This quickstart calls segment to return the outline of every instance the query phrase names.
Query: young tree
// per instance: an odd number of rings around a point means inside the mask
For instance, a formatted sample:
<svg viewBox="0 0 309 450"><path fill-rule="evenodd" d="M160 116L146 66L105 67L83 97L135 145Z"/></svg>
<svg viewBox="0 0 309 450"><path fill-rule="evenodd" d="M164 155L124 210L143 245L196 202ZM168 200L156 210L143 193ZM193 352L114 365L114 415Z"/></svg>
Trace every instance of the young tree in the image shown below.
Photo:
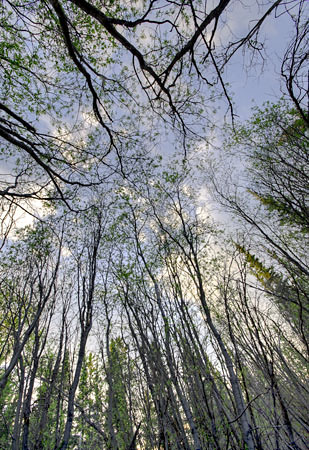
<svg viewBox="0 0 309 450"><path fill-rule="evenodd" d="M233 198L223 194L227 205L248 224L252 227L250 249L239 242L238 248L246 257L258 279L266 291L270 293L288 320L292 323L304 344L307 354L309 350L308 343L309 295L308 286L309 264L306 252L309 228L308 203L309 194L308 187L308 127L303 119L295 109L289 109L290 105L283 103L268 106L263 110L257 110L249 126L241 128L232 144L246 155L248 164L247 181L248 191L252 198L251 205L244 205L239 198ZM258 215L252 212L258 201L260 206ZM253 244L258 238L258 248Z"/></svg>
<svg viewBox="0 0 309 450"><path fill-rule="evenodd" d="M57 243L44 225L38 225L37 229L26 229L25 236L16 245L12 245L8 251L7 259L3 258L1 274L1 296L3 308L1 320L5 330L5 338L2 342L1 355L5 365L0 378L0 396L23 351L38 323L44 311L52 307L55 300L55 290L60 262L62 243L61 236Z"/></svg>

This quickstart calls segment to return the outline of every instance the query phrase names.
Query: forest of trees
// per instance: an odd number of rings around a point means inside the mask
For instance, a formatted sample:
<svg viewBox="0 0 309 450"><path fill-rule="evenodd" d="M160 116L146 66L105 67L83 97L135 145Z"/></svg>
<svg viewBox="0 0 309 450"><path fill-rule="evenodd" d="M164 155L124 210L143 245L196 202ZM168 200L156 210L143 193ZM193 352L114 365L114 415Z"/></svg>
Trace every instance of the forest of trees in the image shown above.
<svg viewBox="0 0 309 450"><path fill-rule="evenodd" d="M308 93L309 9L306 0L187 0L2 0L0 7L0 217L0 450L306 450L309 446L309 97ZM283 95L255 109L245 122L238 118L237 102L226 73L234 61L249 72L251 66L268 67L267 24L283 18L292 30L276 70ZM22 227L21 211L31 224ZM246 17L245 23L237 23L237 17Z"/></svg>

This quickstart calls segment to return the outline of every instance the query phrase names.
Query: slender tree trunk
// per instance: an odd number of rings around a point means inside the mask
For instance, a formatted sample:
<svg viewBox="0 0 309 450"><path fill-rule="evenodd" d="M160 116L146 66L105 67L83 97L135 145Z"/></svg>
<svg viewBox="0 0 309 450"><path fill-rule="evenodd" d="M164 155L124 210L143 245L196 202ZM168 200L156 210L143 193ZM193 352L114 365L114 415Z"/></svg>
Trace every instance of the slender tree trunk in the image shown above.
<svg viewBox="0 0 309 450"><path fill-rule="evenodd" d="M79 350L77 363L74 376L73 381L70 387L68 399L67 418L63 438L62 442L59 449L63 450L67 449L71 433L73 423L74 413L74 403L76 391L78 386L83 362L85 354L85 350L88 336L91 326L88 325L82 333L80 341L80 346Z"/></svg>
<svg viewBox="0 0 309 450"><path fill-rule="evenodd" d="M106 316L107 320L106 339L106 348L108 364L106 368L106 373L108 385L108 398L107 417L107 421L108 431L112 448L112 450L118 450L118 446L117 439L115 433L113 421L113 412L115 407L114 400L114 394L113 383L111 375L111 370L112 370L110 366L111 362L110 349L110 336L111 320L108 314L107 308L107 304L105 303Z"/></svg>
<svg viewBox="0 0 309 450"><path fill-rule="evenodd" d="M59 267L61 251L61 244L60 244L56 263L50 283L46 290L45 296L43 293L45 288L40 284L39 288L41 296L36 312L33 319L25 332L21 341L15 346L13 354L7 368L0 379L0 397L5 386L11 373L16 365L22 353L24 348L28 341L35 327L38 322L45 307L52 293L52 290L56 282Z"/></svg>
<svg viewBox="0 0 309 450"><path fill-rule="evenodd" d="M66 360L68 357L67 353L68 331L65 325L65 338L63 355L62 359L62 363L60 383L60 388L58 392L57 400L56 415L55 433L54 442L55 440L54 450L57 450L60 444L61 438L61 417L63 405L64 401L62 392L65 388L64 384L66 376L67 363Z"/></svg>
<svg viewBox="0 0 309 450"><path fill-rule="evenodd" d="M39 363L39 349L40 345L39 326L39 321L36 326L35 333L35 342L32 355L33 366L31 372L29 385L23 409L23 419L24 423L23 428L23 433L22 450L28 450L28 444L29 430L31 410L31 402L33 391L35 379Z"/></svg>
<svg viewBox="0 0 309 450"><path fill-rule="evenodd" d="M19 389L18 400L15 413L14 427L13 431L12 440L12 450L19 450L20 435L21 423L21 413L23 397L25 380L25 370L22 356L19 357L20 374Z"/></svg>
<svg viewBox="0 0 309 450"><path fill-rule="evenodd" d="M201 450L201 446L200 439L198 433L189 404L186 399L180 387L175 370L171 351L170 342L170 336L168 320L165 313L164 309L162 305L161 296L157 283L155 283L155 288L157 300L159 307L165 326L165 347L167 355L167 362L171 376L171 379L174 385L185 415L190 427L194 442L194 450Z"/></svg>
<svg viewBox="0 0 309 450"><path fill-rule="evenodd" d="M205 313L207 323L213 334L218 344L224 359L228 372L232 388L233 395L237 409L238 419L240 421L244 443L247 445L248 450L254 450L255 448L253 439L251 426L249 420L248 413L243 398L240 384L234 369L234 365L220 334L215 326L209 309L207 305L205 292L203 286L202 278L199 269L197 258L195 257L195 267L198 280L198 287L202 306Z"/></svg>
<svg viewBox="0 0 309 450"><path fill-rule="evenodd" d="M43 432L46 426L48 418L48 411L50 406L52 395L54 391L56 381L60 367L63 344L64 333L65 323L64 313L63 312L62 320L62 324L60 336L59 341L59 346L56 359L52 373L51 379L49 384L49 388L45 394L44 402L39 423L33 450L40 450L42 447Z"/></svg>
<svg viewBox="0 0 309 450"><path fill-rule="evenodd" d="M101 223L99 223L99 227L93 237L93 246L91 255L89 257L89 279L88 292L86 293L85 279L83 277L83 282L82 305L80 305L80 315L81 335L78 356L73 381L70 387L69 391L66 423L62 442L58 450L66 450L68 446L72 428L74 415L74 404L75 396L79 382L82 366L84 359L87 341L92 325L93 301L94 292L97 267L97 254L101 236Z"/></svg>

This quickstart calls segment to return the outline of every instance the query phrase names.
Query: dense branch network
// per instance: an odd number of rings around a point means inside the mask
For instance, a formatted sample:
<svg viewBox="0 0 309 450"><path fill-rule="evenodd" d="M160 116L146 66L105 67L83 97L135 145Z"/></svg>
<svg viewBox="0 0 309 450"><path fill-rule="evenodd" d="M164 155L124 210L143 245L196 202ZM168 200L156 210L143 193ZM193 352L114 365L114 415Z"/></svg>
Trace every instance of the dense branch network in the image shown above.
<svg viewBox="0 0 309 450"><path fill-rule="evenodd" d="M143 146L142 137L146 135L148 140L155 140L145 125L145 113L153 115L158 127L171 126L181 134L186 155L188 139L201 134L201 128L192 125L194 116L203 123L207 117L207 100L202 99L208 88L219 82L220 90L226 98L233 119L234 113L230 95L224 79L223 68L234 53L256 36L266 18L284 2L270 2L245 37L232 44L232 34L227 42L218 45L220 34L233 8L242 9L242 3L230 0L220 0L216 5L206 1L199 5L189 2L178 4L174 2L152 0L143 5L133 7L116 3L108 5L80 0L42 2L38 0L31 4L9 1L3 4L2 37L6 42L0 55L1 69L4 81L1 97L1 135L5 150L15 157L18 153L29 156L26 170L13 169L19 173L10 187L1 189L4 195L48 197L56 199L69 199L65 186L83 187L98 183L117 170L124 175L132 169L127 166L126 155L134 158L135 145ZM32 170L44 178L45 189L21 189L20 179L33 183ZM55 137L61 138L62 131L68 138L55 145ZM84 113L89 116L89 125L85 126ZM124 116L126 121L126 132L122 131ZM77 131L81 137L79 141L73 136Z"/></svg>

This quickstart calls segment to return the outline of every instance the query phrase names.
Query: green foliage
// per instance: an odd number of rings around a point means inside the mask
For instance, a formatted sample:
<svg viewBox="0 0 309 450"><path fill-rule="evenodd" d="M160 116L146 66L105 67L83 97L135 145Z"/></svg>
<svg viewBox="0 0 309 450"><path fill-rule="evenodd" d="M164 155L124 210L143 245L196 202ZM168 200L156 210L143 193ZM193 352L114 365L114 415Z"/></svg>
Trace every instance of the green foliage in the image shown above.
<svg viewBox="0 0 309 450"><path fill-rule="evenodd" d="M53 448L56 444L56 435L63 433L64 425L66 416L65 403L65 396L69 389L70 375L70 370L69 355L65 353L55 380L52 381L52 375L56 358L54 351L50 348L45 353L40 360L39 370L37 375L38 381L38 385L36 388L36 401L32 410L30 424L30 436L29 441L38 444L40 448L47 449ZM47 416L45 422L41 424L42 415L47 407Z"/></svg>
<svg viewBox="0 0 309 450"><path fill-rule="evenodd" d="M196 2L95 0L88 2L61 0L24 2L2 0L0 7L0 99L1 157L7 167L14 166L9 177L0 186L5 205L33 207L32 199L44 201L48 214L16 233L3 252L0 267L0 375L25 336L26 344L20 347L22 365L15 365L0 398L0 448L8 448L15 430L23 448L50 450L61 448L66 422L73 427L67 450L128 450L138 424L141 424L135 449L240 448L251 432L261 435L267 448L286 446L289 432L283 403L289 406L297 443L302 440L305 390L298 394L299 385L303 388L306 371L301 350L305 348L308 317L308 261L305 254L308 230L308 134L306 117L282 101L256 111L250 123L240 127L232 143L248 158L248 191L260 208L253 220L244 214L260 233L255 255L245 245L235 244L245 264L220 253L216 227L200 205L199 174L190 168L196 154L202 155L205 128L209 137L217 129L208 122L208 106L217 95L215 84L220 84L232 111L228 84L224 84L221 69L244 42L260 51L257 34L262 18L249 33L250 39L239 37L237 42L229 40L229 2ZM263 299L280 305L275 310L283 324L292 324L288 330L276 330L276 326L254 302L262 290L268 291ZM259 281L258 289L246 285L247 268ZM30 419L28 445L22 445L22 428ZM182 149L179 159L168 158L171 148ZM282 389L268 399L269 390L278 385ZM59 266L58 271L58 243L64 241ZM194 442L193 429L198 433L201 445ZM30 324L34 324L37 342L31 334ZM166 157L152 156L163 148ZM58 327L66 337L58 342ZM275 444L276 433L284 436ZM222 40L216 38L223 29Z"/></svg>
<svg viewBox="0 0 309 450"><path fill-rule="evenodd" d="M308 197L309 175L308 171L309 159L309 144L308 125L297 111L284 102L276 104L267 104L264 109L257 109L250 123L239 130L235 141L241 145L248 159L250 180L252 184L248 190L261 202L272 217L273 222L277 216L279 225L293 227L297 233L307 234L309 230L309 212Z"/></svg>
<svg viewBox="0 0 309 450"><path fill-rule="evenodd" d="M275 277L275 273L273 269L274 268L268 268L259 260L260 259L251 253L251 252L241 245L237 243L234 243L235 246L240 253L244 255L252 270L252 271L258 280L265 286L269 284L269 281Z"/></svg>
<svg viewBox="0 0 309 450"><path fill-rule="evenodd" d="M0 448L6 448L11 439L12 434L16 407L18 395L17 387L18 385L18 377L11 377L4 389L0 398L0 412L1 416L0 425ZM0 377L1 375L1 368L0 370Z"/></svg>
<svg viewBox="0 0 309 450"><path fill-rule="evenodd" d="M105 391L104 377L103 374L104 370L102 366L98 355L91 352L90 351L85 358L82 368L76 403L77 403L76 420L76 424L74 428L74 434L80 436L81 442L89 448L100 450L102 447L102 438L98 434L87 422L85 415L93 422L100 425L103 421L105 408L105 403L104 399ZM81 413L79 407L82 408L83 413Z"/></svg>
<svg viewBox="0 0 309 450"><path fill-rule="evenodd" d="M121 338L116 338L111 341L110 348L110 352L109 367L106 369L110 372L107 378L109 385L109 402L111 402L109 406L112 408L112 422L116 435L119 450L125 450L132 436L131 423L128 406L126 382L127 374L127 350L125 345Z"/></svg>
<svg viewBox="0 0 309 450"><path fill-rule="evenodd" d="M255 243L258 256L254 255L240 244L236 244L237 249L244 255L253 273L269 294L273 293L273 299L306 346L308 341L308 313L309 309L308 258L306 250L308 245L309 219L309 133L307 120L298 111L282 100L275 104L267 103L263 109L256 109L252 119L239 129L231 143L244 154L247 160L247 190L261 207L257 215L240 206L238 213L257 230L259 241ZM261 260L268 261L266 266Z"/></svg>

